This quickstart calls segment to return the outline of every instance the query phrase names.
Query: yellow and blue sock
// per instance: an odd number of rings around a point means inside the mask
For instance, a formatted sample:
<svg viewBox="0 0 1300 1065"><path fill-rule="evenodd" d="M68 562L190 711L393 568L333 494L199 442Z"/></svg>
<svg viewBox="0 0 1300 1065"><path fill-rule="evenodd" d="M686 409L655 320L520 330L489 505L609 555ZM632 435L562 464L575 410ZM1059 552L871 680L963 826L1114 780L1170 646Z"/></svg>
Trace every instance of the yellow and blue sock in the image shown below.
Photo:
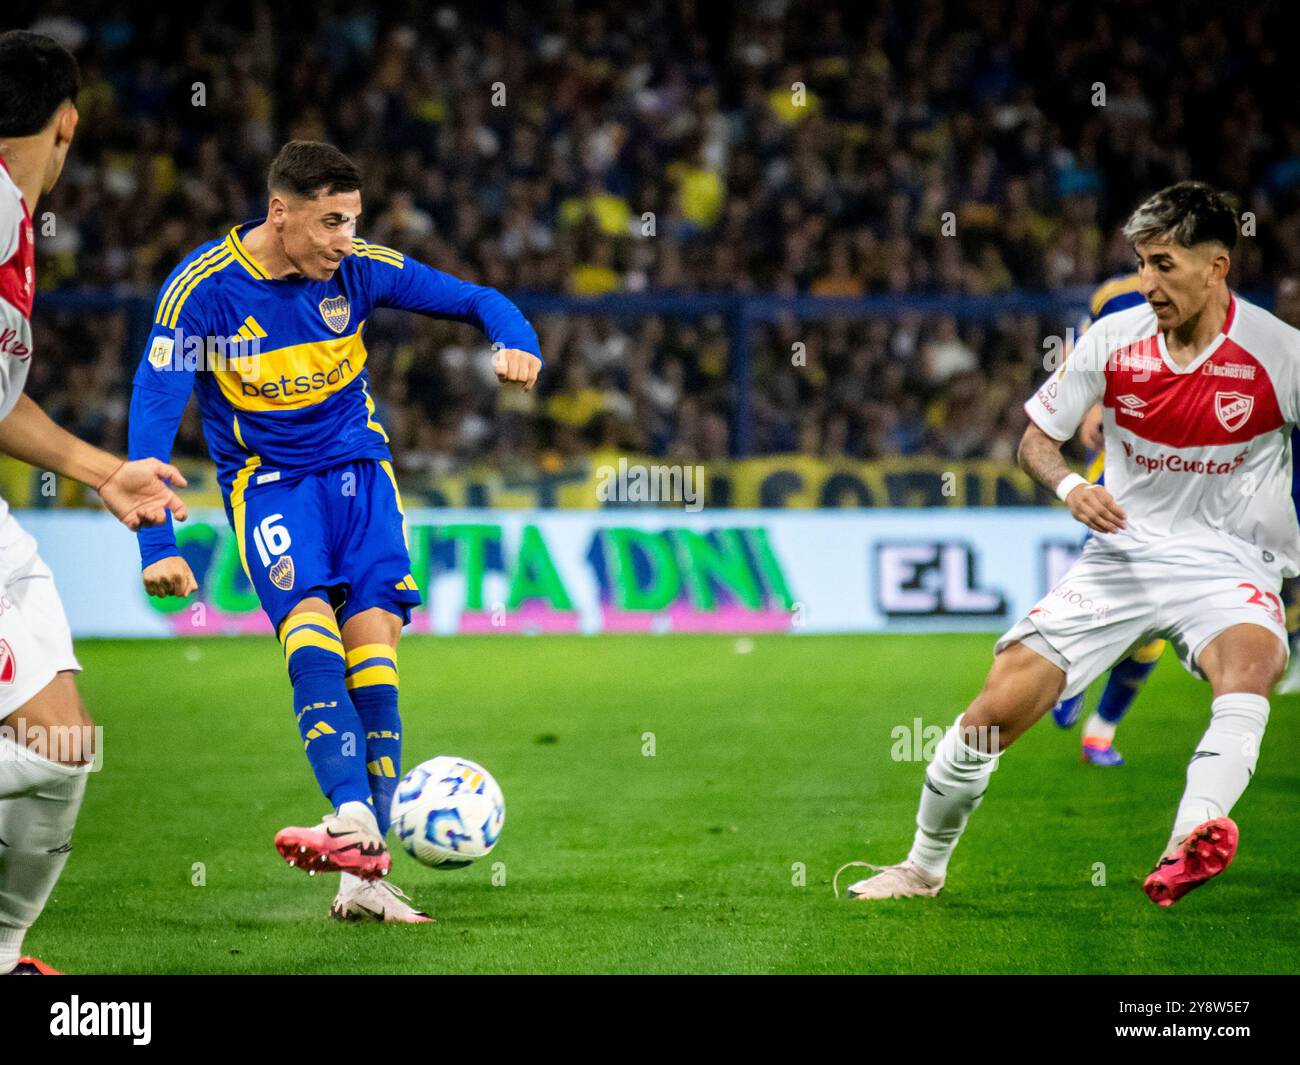
<svg viewBox="0 0 1300 1065"><path fill-rule="evenodd" d="M1162 640L1156 640L1143 646L1113 667L1095 712L1104 721L1113 726L1121 721L1157 664L1166 643Z"/></svg>
<svg viewBox="0 0 1300 1065"><path fill-rule="evenodd" d="M386 835L390 823L393 794L401 774L401 725L398 707L398 677L394 648L382 643L359 646L346 652L346 685L365 735L365 756L370 792L381 835Z"/></svg>
<svg viewBox="0 0 1300 1065"><path fill-rule="evenodd" d="M369 804L370 790L363 758L365 747L361 722L346 689L344 648L335 618L317 612L303 612L290 616L281 626L280 636L294 693L295 713L306 753L321 790L336 809L350 800Z"/></svg>

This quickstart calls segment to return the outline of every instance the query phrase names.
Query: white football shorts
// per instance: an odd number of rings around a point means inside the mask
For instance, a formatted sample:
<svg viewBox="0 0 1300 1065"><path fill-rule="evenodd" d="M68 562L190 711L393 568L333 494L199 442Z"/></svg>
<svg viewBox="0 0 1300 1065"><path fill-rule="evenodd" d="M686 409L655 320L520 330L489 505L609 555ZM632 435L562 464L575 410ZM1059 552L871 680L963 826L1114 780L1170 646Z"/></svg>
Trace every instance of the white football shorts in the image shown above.
<svg viewBox="0 0 1300 1065"><path fill-rule="evenodd" d="M74 653L70 629L49 568L40 557L35 539L21 527L12 514L6 511L0 519L0 721L16 711L52 681L58 672L81 669Z"/></svg>
<svg viewBox="0 0 1300 1065"><path fill-rule="evenodd" d="M1134 561L1100 548L1092 539L1058 584L995 644L995 654L1020 641L1062 668L1067 677L1061 700L1076 695L1134 649L1157 638L1169 639L1185 668L1196 677L1205 678L1196 665L1197 656L1219 634L1236 624L1253 623L1273 631L1290 654L1278 579L1237 565L1225 566L1221 556L1199 567L1154 561Z"/></svg>

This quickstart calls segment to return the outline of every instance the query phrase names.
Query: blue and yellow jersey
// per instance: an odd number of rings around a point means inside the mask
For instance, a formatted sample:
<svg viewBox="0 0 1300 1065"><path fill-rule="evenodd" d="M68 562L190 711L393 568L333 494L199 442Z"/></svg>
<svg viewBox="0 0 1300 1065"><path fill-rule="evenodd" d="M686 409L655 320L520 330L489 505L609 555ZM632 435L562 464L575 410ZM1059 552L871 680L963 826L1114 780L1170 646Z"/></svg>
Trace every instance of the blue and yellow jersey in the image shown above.
<svg viewBox="0 0 1300 1065"><path fill-rule="evenodd" d="M1089 323L1094 323L1104 316L1139 305L1146 300L1140 293L1138 275L1134 273L1110 278L1095 290L1089 301ZM1087 478L1090 482L1101 483L1104 472L1105 451L1090 452L1088 456Z"/></svg>
<svg viewBox="0 0 1300 1065"><path fill-rule="evenodd" d="M492 343L540 354L536 333L517 308L496 290L461 281L391 249L356 239L331 280L273 279L245 248L240 237L263 219L238 225L223 238L200 246L180 263L161 288L146 350L135 375L129 421L129 456L168 459L190 393L196 391L205 436L226 500L237 502L251 476L295 475L362 458L389 460L388 437L378 418L369 385L363 332L375 308L392 307L478 325ZM177 553L171 524L140 531L143 565Z"/></svg>
<svg viewBox="0 0 1300 1065"><path fill-rule="evenodd" d="M1138 274L1134 273L1114 277L1106 281L1095 290L1090 299L1089 306L1090 321L1094 322L1107 315L1136 306L1145 301L1140 291Z"/></svg>

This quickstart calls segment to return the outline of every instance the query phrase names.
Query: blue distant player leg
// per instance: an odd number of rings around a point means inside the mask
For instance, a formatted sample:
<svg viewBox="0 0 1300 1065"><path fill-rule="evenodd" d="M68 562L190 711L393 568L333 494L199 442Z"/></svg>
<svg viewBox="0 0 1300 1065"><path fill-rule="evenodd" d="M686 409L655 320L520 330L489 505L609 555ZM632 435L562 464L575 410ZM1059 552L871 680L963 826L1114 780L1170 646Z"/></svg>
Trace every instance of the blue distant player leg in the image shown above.
<svg viewBox="0 0 1300 1065"><path fill-rule="evenodd" d="M1115 728L1125 715L1158 662L1165 646L1165 640L1156 640L1143 646L1113 667L1096 710L1084 724L1081 757L1084 763L1107 767L1124 765L1124 759L1114 747Z"/></svg>

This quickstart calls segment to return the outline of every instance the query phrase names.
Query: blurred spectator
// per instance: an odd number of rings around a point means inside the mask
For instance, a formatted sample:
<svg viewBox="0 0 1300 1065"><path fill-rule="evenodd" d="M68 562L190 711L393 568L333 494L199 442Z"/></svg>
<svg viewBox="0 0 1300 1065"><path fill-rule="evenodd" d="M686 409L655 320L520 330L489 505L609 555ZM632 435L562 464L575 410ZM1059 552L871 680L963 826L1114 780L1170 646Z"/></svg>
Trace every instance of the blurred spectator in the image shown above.
<svg viewBox="0 0 1300 1065"><path fill-rule="evenodd" d="M1133 261L1115 229L1140 196L1193 175L1233 190L1254 217L1255 233L1239 246L1232 283L1251 291L1300 270L1300 127L1293 110L1284 3L1219 13L1202 5L1060 4L1044 0L842 4L821 0L719 6L662 0L534 5L493 0L470 7L346 0L315 8L217 2L130 19L119 5L15 0L4 21L53 33L77 51L85 77L77 142L37 240L41 290L77 287L155 298L160 282L190 248L263 211L267 162L289 136L329 139L354 155L366 176L363 234L467 279L518 292L771 292L779 295L1000 294L1016 287L1078 293ZM727 380L728 323L665 318L540 324L548 368L534 397L498 392L486 366L486 345L467 328L381 313L367 331L370 367L399 465L414 476L473 461L571 455L601 444L686 456L726 454L735 397ZM1038 380L1042 337L1072 324L1020 316L970 329L946 315L755 329L751 440L757 450L864 456L919 453L1010 459L1023 417L1018 404ZM122 450L123 412L135 361L121 316L44 315L37 303L37 359L30 384L75 431ZM199 450L198 427L187 419L177 451ZM792 342L807 346L806 365L791 365Z"/></svg>

